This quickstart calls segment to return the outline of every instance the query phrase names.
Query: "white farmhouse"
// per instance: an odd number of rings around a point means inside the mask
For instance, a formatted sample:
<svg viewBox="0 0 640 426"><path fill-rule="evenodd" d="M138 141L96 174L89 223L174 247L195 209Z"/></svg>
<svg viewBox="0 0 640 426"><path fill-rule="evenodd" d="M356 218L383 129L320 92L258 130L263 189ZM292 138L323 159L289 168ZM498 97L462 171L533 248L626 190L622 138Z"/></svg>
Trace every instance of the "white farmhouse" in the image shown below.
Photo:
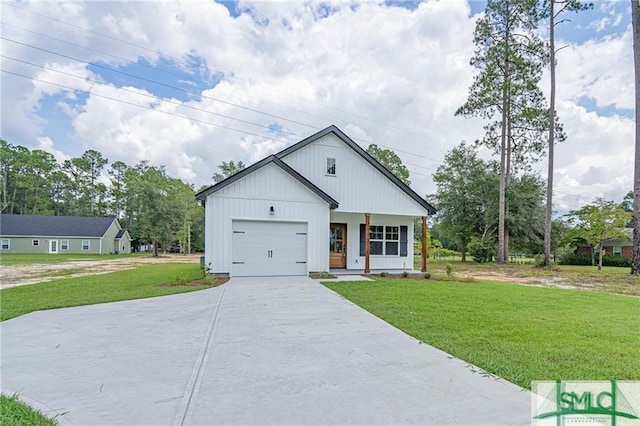
<svg viewBox="0 0 640 426"><path fill-rule="evenodd" d="M388 270L413 270L413 252L414 218L422 218L422 228L426 229L426 215L436 213L432 206L375 160L364 150L335 126L331 126L273 155L268 157L200 192L195 197L205 204L205 263L210 271L219 275L240 276L304 275L310 272L343 269L367 272L371 269ZM426 266L423 253L423 271Z"/></svg>

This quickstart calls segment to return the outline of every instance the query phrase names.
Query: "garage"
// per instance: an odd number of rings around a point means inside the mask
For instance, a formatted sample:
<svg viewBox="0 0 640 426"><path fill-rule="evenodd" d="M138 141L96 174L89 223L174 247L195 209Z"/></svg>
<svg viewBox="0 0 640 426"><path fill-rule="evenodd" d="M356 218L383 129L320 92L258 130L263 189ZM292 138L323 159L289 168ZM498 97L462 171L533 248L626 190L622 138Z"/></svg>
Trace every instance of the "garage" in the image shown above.
<svg viewBox="0 0 640 426"><path fill-rule="evenodd" d="M296 275L307 275L307 223L291 222L254 221L235 220L232 223L232 276L273 276Z"/></svg>

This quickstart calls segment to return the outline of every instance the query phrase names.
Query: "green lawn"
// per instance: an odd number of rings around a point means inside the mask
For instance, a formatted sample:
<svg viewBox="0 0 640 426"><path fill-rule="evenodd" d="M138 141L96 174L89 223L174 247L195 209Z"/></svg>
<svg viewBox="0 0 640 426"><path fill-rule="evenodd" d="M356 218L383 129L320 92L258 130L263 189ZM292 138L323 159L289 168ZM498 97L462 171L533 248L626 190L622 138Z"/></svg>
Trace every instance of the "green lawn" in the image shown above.
<svg viewBox="0 0 640 426"><path fill-rule="evenodd" d="M550 269L546 269L530 264L518 264L510 263L499 267L496 263L485 263L481 264L471 261L464 262L458 261L448 261L440 259L428 259L428 270L433 273L440 274L445 274L447 264L451 265L455 274L472 276L478 274L482 275L498 273L506 277L513 277L516 282L524 280L534 283L543 283L552 279L554 283L602 292L640 296L640 276L631 276L629 267L604 267L599 272L595 266L560 265ZM417 264L413 267L419 271L421 265Z"/></svg>
<svg viewBox="0 0 640 426"><path fill-rule="evenodd" d="M0 255L0 265L5 266L37 264L59 263L71 261L82 261L101 260L118 259L126 257L150 257L150 253L120 254L35 254L17 254L11 253Z"/></svg>
<svg viewBox="0 0 640 426"><path fill-rule="evenodd" d="M18 400L15 395L10 397L3 394L0 397L0 423L4 426L54 426L59 423L53 419L50 419Z"/></svg>
<svg viewBox="0 0 640 426"><path fill-rule="evenodd" d="M491 373L527 388L532 380L608 380L640 380L640 298L582 291L533 287L487 281L467 283L403 279L376 279L376 282L360 282L326 283L325 285L372 313L423 342L430 344Z"/></svg>
<svg viewBox="0 0 640 426"><path fill-rule="evenodd" d="M163 284L182 283L201 278L202 274L198 264L188 264L169 263L144 265L134 269L84 277L60 279L50 282L16 287L0 290L0 320L5 320L34 311L40 310L144 298L187 292L205 288L207 286L170 285L166 286L159 286Z"/></svg>

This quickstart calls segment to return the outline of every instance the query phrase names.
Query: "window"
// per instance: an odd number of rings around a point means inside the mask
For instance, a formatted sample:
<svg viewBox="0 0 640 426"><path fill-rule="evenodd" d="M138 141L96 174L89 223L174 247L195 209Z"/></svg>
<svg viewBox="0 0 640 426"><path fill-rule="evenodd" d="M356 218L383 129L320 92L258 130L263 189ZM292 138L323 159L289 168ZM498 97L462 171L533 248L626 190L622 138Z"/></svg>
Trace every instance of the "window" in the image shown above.
<svg viewBox="0 0 640 426"><path fill-rule="evenodd" d="M10 248L10 240L8 239L2 239L1 242L1 246L0 248L3 250L9 250Z"/></svg>
<svg viewBox="0 0 640 426"><path fill-rule="evenodd" d="M613 254L616 255L621 255L621 246L614 246L613 249Z"/></svg>
<svg viewBox="0 0 640 426"><path fill-rule="evenodd" d="M399 226L387 226L385 234L385 255L398 255L399 249Z"/></svg>
<svg viewBox="0 0 640 426"><path fill-rule="evenodd" d="M41 242L37 239L33 239L32 242L32 246L39 246L39 242Z"/></svg>
<svg viewBox="0 0 640 426"><path fill-rule="evenodd" d="M398 256L399 252L399 226L388 226L374 225L370 227L370 254L375 255Z"/></svg>
<svg viewBox="0 0 640 426"><path fill-rule="evenodd" d="M61 250L68 250L69 248L69 240L61 240L60 247Z"/></svg>
<svg viewBox="0 0 640 426"><path fill-rule="evenodd" d="M82 250L84 251L88 251L90 248L90 241L88 240L82 240Z"/></svg>
<svg viewBox="0 0 640 426"><path fill-rule="evenodd" d="M370 255L383 255L384 235L384 226L375 225L370 227Z"/></svg>
<svg viewBox="0 0 640 426"><path fill-rule="evenodd" d="M327 158L327 170L326 174L331 176L335 176L336 174L336 159L334 158Z"/></svg>

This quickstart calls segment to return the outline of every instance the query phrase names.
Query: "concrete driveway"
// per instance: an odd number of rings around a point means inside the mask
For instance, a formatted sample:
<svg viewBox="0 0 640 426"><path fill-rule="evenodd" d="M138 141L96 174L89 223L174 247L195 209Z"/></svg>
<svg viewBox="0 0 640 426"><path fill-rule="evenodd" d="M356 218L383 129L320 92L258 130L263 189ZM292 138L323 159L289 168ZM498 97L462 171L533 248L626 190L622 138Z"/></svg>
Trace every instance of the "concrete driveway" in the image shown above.
<svg viewBox="0 0 640 426"><path fill-rule="evenodd" d="M83 425L331 424L530 424L530 395L513 384L474 373L471 366L407 335L322 286L319 282L303 277L280 278L235 278L219 288L158 298L38 312L1 323L1 385L4 393L18 392L26 400L51 414L61 413L65 423Z"/></svg>

